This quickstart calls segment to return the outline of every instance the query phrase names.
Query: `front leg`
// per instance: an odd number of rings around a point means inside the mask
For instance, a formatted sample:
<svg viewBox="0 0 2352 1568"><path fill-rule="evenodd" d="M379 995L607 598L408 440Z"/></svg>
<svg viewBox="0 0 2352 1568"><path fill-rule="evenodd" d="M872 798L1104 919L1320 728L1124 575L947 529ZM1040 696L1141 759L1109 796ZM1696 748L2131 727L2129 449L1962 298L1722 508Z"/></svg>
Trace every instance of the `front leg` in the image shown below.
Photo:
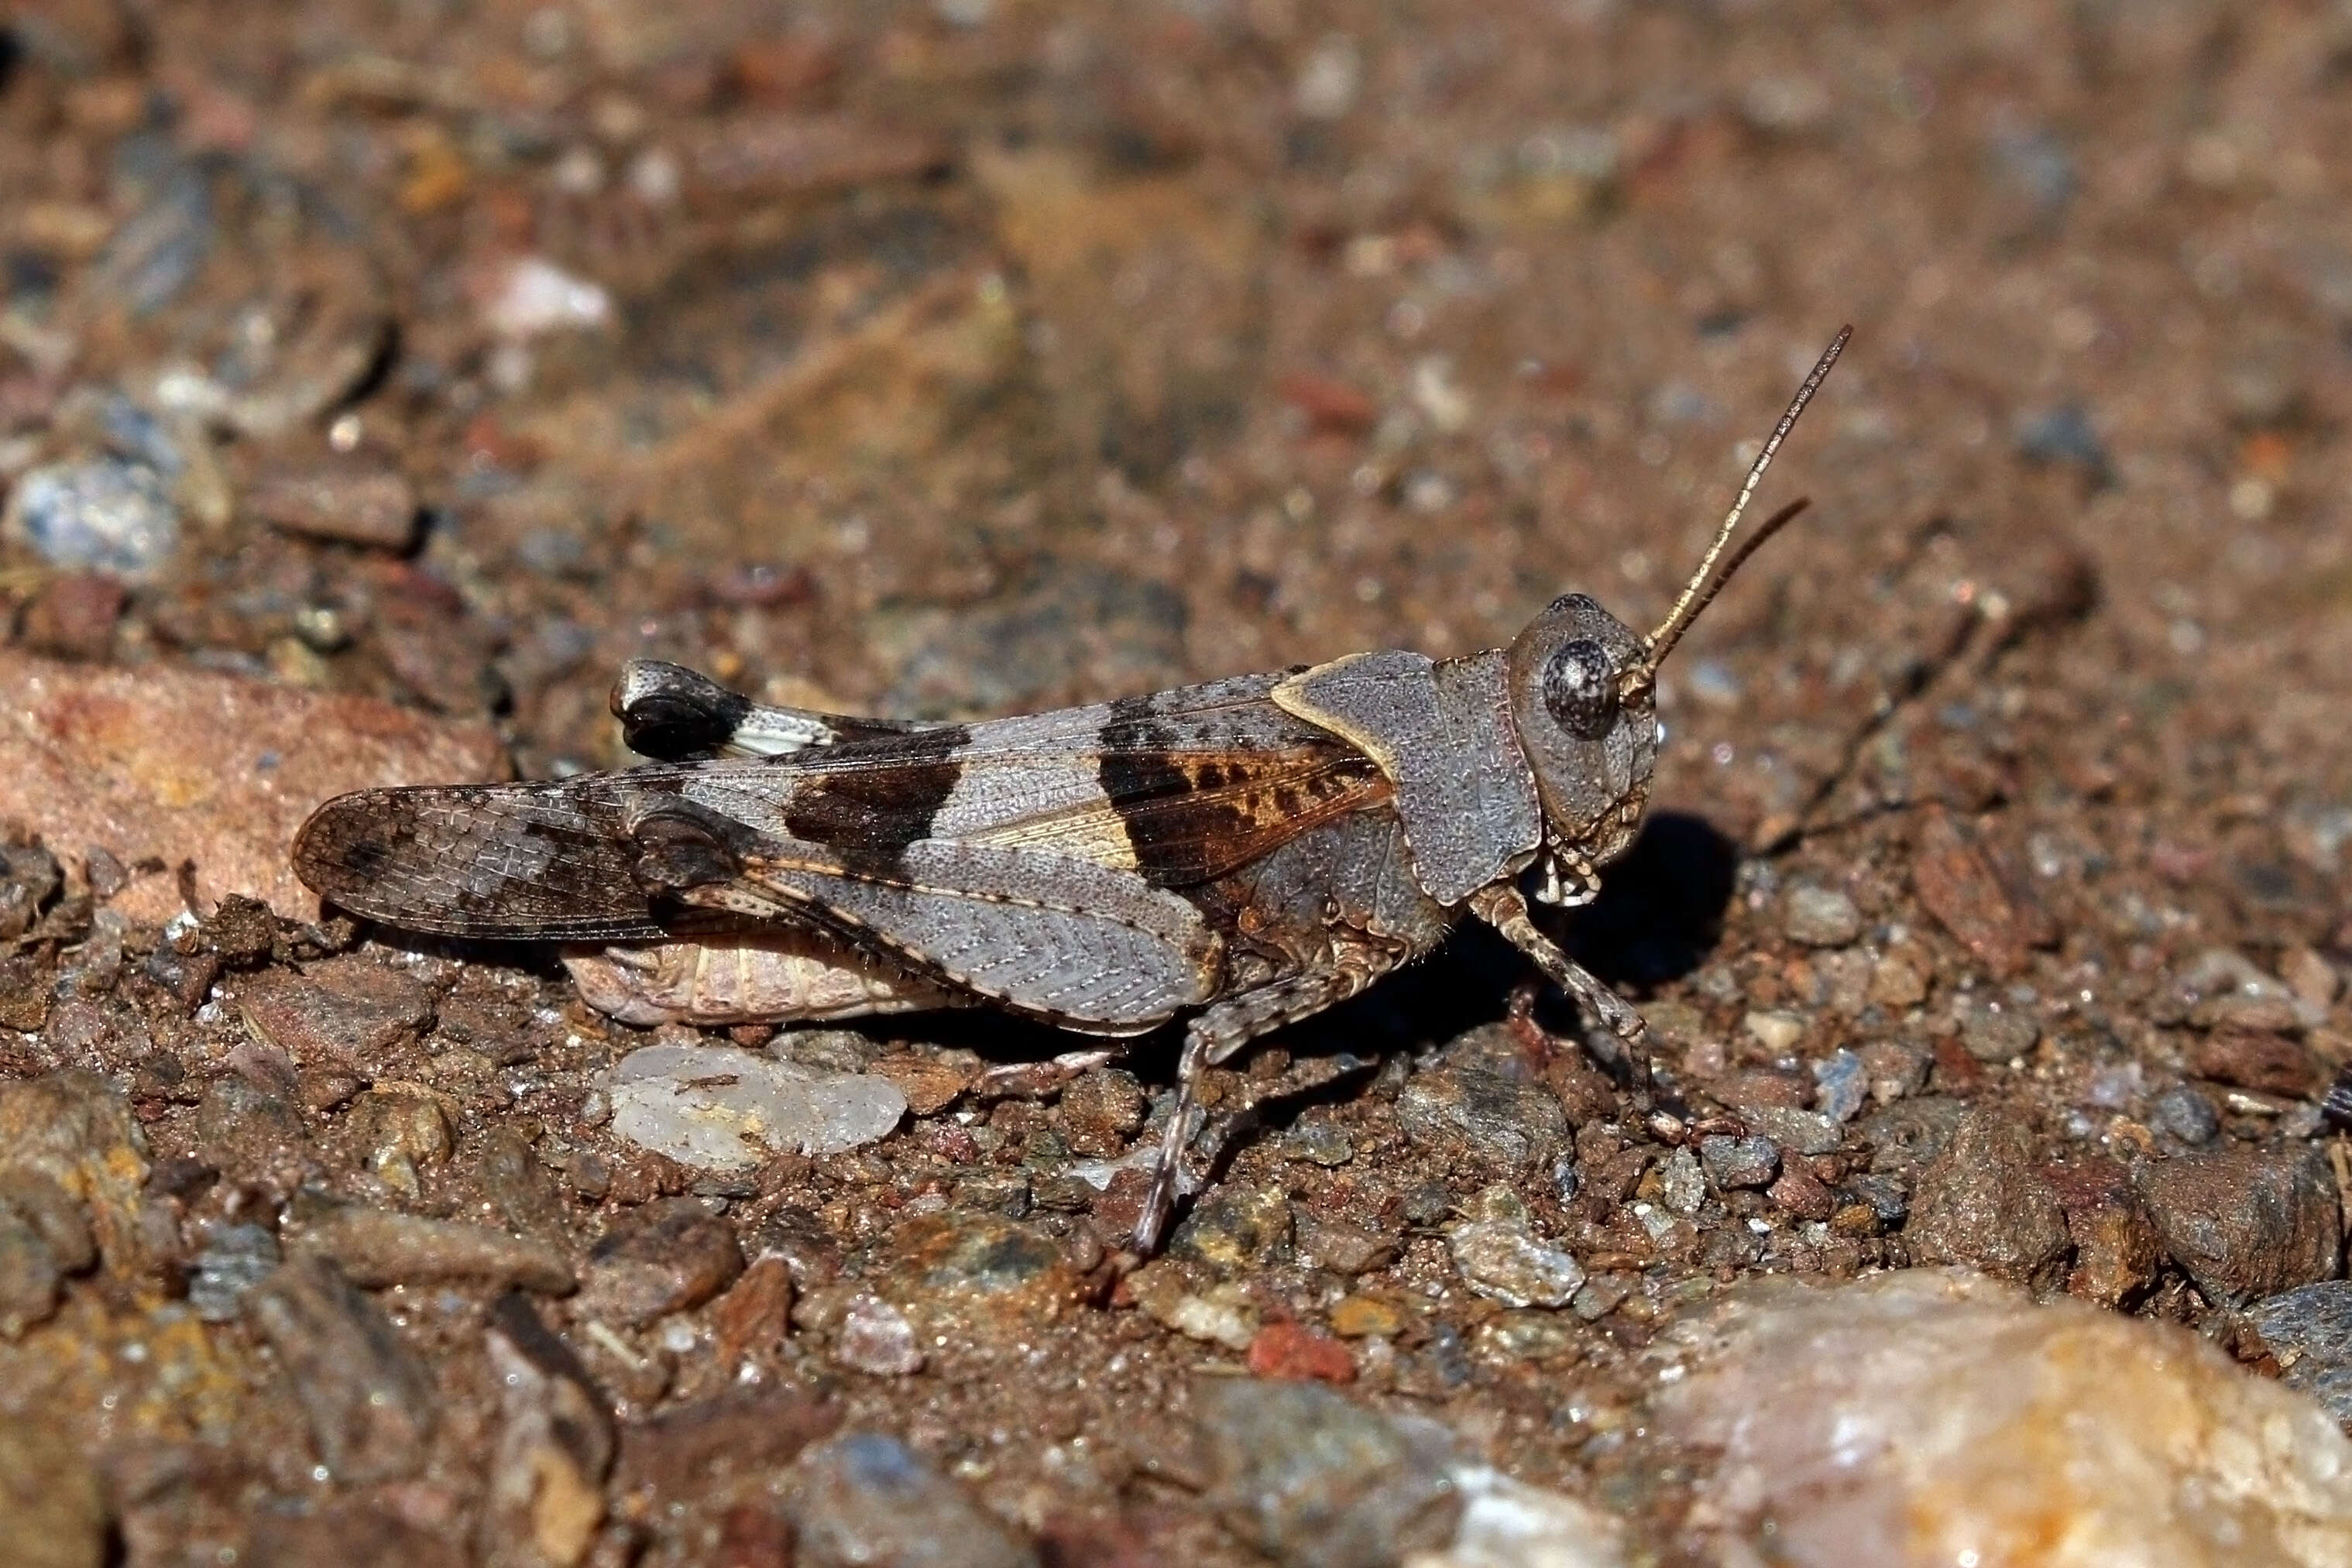
<svg viewBox="0 0 2352 1568"><path fill-rule="evenodd" d="M1473 912L1531 958L1545 974L1597 1017L1614 1034L1630 1043L1640 1039L1647 1027L1637 1010L1563 952L1535 926L1528 904L1516 886L1500 882L1475 892L1468 901Z"/></svg>

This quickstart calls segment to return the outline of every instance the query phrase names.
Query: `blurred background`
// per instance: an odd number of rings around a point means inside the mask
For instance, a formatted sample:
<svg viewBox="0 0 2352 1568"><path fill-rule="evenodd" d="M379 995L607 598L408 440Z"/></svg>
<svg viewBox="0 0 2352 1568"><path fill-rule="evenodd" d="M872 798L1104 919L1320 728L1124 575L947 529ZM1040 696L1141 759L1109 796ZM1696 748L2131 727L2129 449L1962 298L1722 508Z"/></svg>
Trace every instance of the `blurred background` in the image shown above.
<svg viewBox="0 0 2352 1568"><path fill-rule="evenodd" d="M1857 339L1770 486L1817 505L1712 614L1670 674L1668 788L1748 833L1785 827L1844 761L1853 725L1934 660L1954 601L2097 614L1991 700L2151 789L2242 795L2289 756L2307 838L2345 786L2346 414L2352 246L2344 221L2352 13L2321 5L1361 5L1237 0L1088 5L323 0L299 6L37 0L15 6L0 80L0 482L8 488L0 619L20 646L81 660L177 661L498 719L533 774L618 760L601 699L620 659L653 652L777 695L922 714L989 714L1399 643L1449 653L1504 641L1554 592L1580 587L1644 625L1666 602L1804 364L1849 319Z"/></svg>

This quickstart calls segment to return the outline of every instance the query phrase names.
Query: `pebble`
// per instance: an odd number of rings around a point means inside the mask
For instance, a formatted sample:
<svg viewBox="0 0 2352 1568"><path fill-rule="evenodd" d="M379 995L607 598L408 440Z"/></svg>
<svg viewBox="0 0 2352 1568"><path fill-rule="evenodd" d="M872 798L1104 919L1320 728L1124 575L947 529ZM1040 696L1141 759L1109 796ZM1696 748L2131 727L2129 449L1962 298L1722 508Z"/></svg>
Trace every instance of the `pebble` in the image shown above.
<svg viewBox="0 0 2352 1568"><path fill-rule="evenodd" d="M954 1210L908 1220L895 1230L887 1241L888 1260L877 1289L914 1315L926 1337L944 1335L957 1342L1031 1331L1070 1316L1087 1298L1087 1286L1065 1241L1034 1224L986 1211Z"/></svg>
<svg viewBox="0 0 2352 1568"><path fill-rule="evenodd" d="M1147 1103L1138 1078L1123 1069L1103 1068L1083 1072L1064 1090L1055 1118L1073 1154L1090 1158L1114 1158L1125 1151L1130 1136L1144 1124Z"/></svg>
<svg viewBox="0 0 2352 1568"><path fill-rule="evenodd" d="M104 455L86 461L37 467L20 476L11 489L0 532L22 542L48 565L71 570L102 571L129 583L144 583L158 576L177 550L181 535L180 517L167 480L147 465Z"/></svg>
<svg viewBox="0 0 2352 1568"><path fill-rule="evenodd" d="M1449 1247L1455 1270L1474 1291L1513 1307L1565 1306L1586 1280L1584 1271L1572 1256L1543 1241L1534 1231L1525 1207L1507 1188L1496 1186L1483 1192L1473 1206L1474 1218L1448 1231Z"/></svg>
<svg viewBox="0 0 2352 1568"><path fill-rule="evenodd" d="M904 1376L921 1371L925 1360L913 1322L900 1308L872 1295L861 1293L853 1298L835 1329L832 1353L835 1363L853 1371L878 1376Z"/></svg>
<svg viewBox="0 0 2352 1568"><path fill-rule="evenodd" d="M1767 1051L1776 1056L1787 1055L1798 1045L1805 1031L1805 1019L1792 1012L1775 1010L1759 1010L1748 1013L1743 1021L1745 1029Z"/></svg>
<svg viewBox="0 0 2352 1568"><path fill-rule="evenodd" d="M2247 1318L2280 1366L2282 1383L2314 1397L2345 1430L2352 1431L2352 1281L2327 1281L2306 1284L2260 1301L2248 1309Z"/></svg>
<svg viewBox="0 0 2352 1568"><path fill-rule="evenodd" d="M110 573L99 571L65 571L41 589L26 612L20 638L30 651L67 659L104 660L113 649L116 628L129 600L122 581Z"/></svg>
<svg viewBox="0 0 2352 1568"><path fill-rule="evenodd" d="M1917 1262L1964 1262L1997 1278L2042 1290L2055 1289L2072 1240L2056 1191L2041 1175L2035 1152L2023 1129L1997 1111L1979 1109L1961 1121L1943 1152L1920 1176L1903 1235Z"/></svg>
<svg viewBox="0 0 2352 1568"><path fill-rule="evenodd" d="M1483 1466L1457 1466L1451 1473L1465 1501L1454 1538L1445 1550L1414 1556L1411 1568L1622 1568L1627 1562L1622 1541L1624 1527L1619 1521L1581 1501L1517 1481Z"/></svg>
<svg viewBox="0 0 2352 1568"><path fill-rule="evenodd" d="M1287 1197L1279 1186L1229 1183L1195 1207L1171 1237L1169 1254L1201 1263L1221 1277L1235 1276L1291 1256L1294 1216Z"/></svg>
<svg viewBox="0 0 2352 1568"><path fill-rule="evenodd" d="M2193 1040L2188 1056L2191 1074L2229 1085L2292 1099L2315 1096L2332 1076L2305 1046L2277 1030L2224 1025Z"/></svg>
<svg viewBox="0 0 2352 1568"><path fill-rule="evenodd" d="M2221 1134L2220 1113L2206 1094L2186 1084L2177 1084L2157 1097L2150 1110L2151 1124L2189 1145L2198 1147L2210 1143Z"/></svg>
<svg viewBox="0 0 2352 1568"><path fill-rule="evenodd" d="M335 1065L358 1070L373 1067L399 1047L415 1042L434 1017L435 992L414 977L375 963L345 960L314 967L308 975L276 970L247 986L238 998L239 1015L247 1026L302 1066Z"/></svg>
<svg viewBox="0 0 2352 1568"><path fill-rule="evenodd" d="M757 1259L713 1305L710 1315L719 1359L730 1368L748 1358L770 1354L786 1339L795 1291L789 1265L784 1258L771 1254Z"/></svg>
<svg viewBox="0 0 2352 1568"><path fill-rule="evenodd" d="M1842 1049L1811 1065L1816 1085L1815 1106L1822 1113L1840 1123L1850 1122L1860 1111L1870 1096L1872 1078L1862 1058L1853 1051Z"/></svg>
<svg viewBox="0 0 2352 1568"><path fill-rule="evenodd" d="M2336 1275L2340 1260L2340 1210L2333 1173L2323 1150L2310 1145L2275 1151L2231 1144L2222 1147L2146 1163L2136 1171L2136 1185L2168 1252L2207 1296L2219 1303L2241 1304Z"/></svg>
<svg viewBox="0 0 2352 1568"><path fill-rule="evenodd" d="M1796 1563L2232 1564L2234 1568L2314 1568L2352 1561L2352 1446L2305 1397L2243 1372L2212 1346L2179 1329L2064 1301L2037 1307L2014 1290L1962 1270L1909 1270L1824 1289L1776 1279L1739 1286L1669 1327L1649 1354L1675 1373L1656 1382L1651 1416L1665 1437L1702 1455L1696 1483L1707 1536L1693 1554L1708 1561L1772 1561Z"/></svg>
<svg viewBox="0 0 2352 1568"><path fill-rule="evenodd" d="M742 1385L719 1396L672 1408L623 1428L623 1451L614 1490L622 1496L684 1499L710 1485L708 1472L723 1467L763 1483L812 1444L832 1435L842 1423L839 1403L793 1384L765 1386Z"/></svg>
<svg viewBox="0 0 2352 1568"><path fill-rule="evenodd" d="M2042 1038L2039 1022L2021 1009L1996 1003L1969 1009L1963 1016L1960 1035L1961 1043L1971 1058L1986 1063L2003 1063L2025 1056Z"/></svg>
<svg viewBox="0 0 2352 1568"><path fill-rule="evenodd" d="M192 1260L187 1284L188 1306L201 1321L218 1323L234 1321L239 1314L244 1295L272 1274L284 1257L277 1237L269 1228L256 1223L221 1224L211 1228L205 1245Z"/></svg>
<svg viewBox="0 0 2352 1568"><path fill-rule="evenodd" d="M1333 1332L1345 1338L1394 1337L1403 1330L1406 1319L1393 1303L1378 1296L1352 1293L1335 1303L1327 1314Z"/></svg>
<svg viewBox="0 0 2352 1568"><path fill-rule="evenodd" d="M677 1198L648 1204L615 1226L592 1248L575 1308L583 1314L629 1327L643 1327L667 1314L698 1306L730 1284L745 1269L734 1228L694 1198Z"/></svg>
<svg viewBox="0 0 2352 1568"><path fill-rule="evenodd" d="M1314 1380L1340 1385L1353 1381L1356 1375L1355 1358L1339 1341L1297 1323L1271 1323L1260 1328L1249 1345L1246 1364L1251 1375L1273 1379Z"/></svg>
<svg viewBox="0 0 2352 1568"><path fill-rule="evenodd" d="M1862 917L1853 899L1843 892L1806 883L1793 884L1783 897L1782 927L1789 939L1805 946L1832 948L1847 946L1859 939L1862 933Z"/></svg>
<svg viewBox="0 0 2352 1568"><path fill-rule="evenodd" d="M37 843L11 842L0 837L0 941L12 942L29 929L63 888L63 872L54 855Z"/></svg>
<svg viewBox="0 0 2352 1568"><path fill-rule="evenodd" d="M109 1548L109 1519L99 1473L81 1451L77 1435L60 1422L12 1418L0 1424L0 1521L6 1521L9 1560L15 1568L97 1568L119 1559Z"/></svg>
<svg viewBox="0 0 2352 1568"><path fill-rule="evenodd" d="M1353 1138L1346 1128L1326 1120L1305 1121L1290 1128L1281 1139L1280 1151L1285 1157L1333 1169L1351 1162L1356 1152Z"/></svg>
<svg viewBox="0 0 2352 1568"><path fill-rule="evenodd" d="M1119 1299L1130 1300L1152 1319L1171 1331L1202 1343L1220 1344L1238 1352L1247 1352L1259 1327L1256 1311L1244 1291L1236 1285L1212 1282L1199 1266L1170 1257L1149 1262L1121 1281Z"/></svg>
<svg viewBox="0 0 2352 1568"><path fill-rule="evenodd" d="M1208 1500L1240 1541L1286 1568L1383 1568L1453 1541L1463 1506L1451 1469L1451 1435L1429 1420L1383 1416L1317 1383L1238 1378L1196 1379L1192 1402Z"/></svg>
<svg viewBox="0 0 2352 1568"><path fill-rule="evenodd" d="M1557 1098L1540 1085L1475 1067L1445 1065L1419 1073L1405 1087L1396 1105L1399 1124L1409 1136L1461 1161L1520 1169L1547 1168L1570 1144L1567 1115Z"/></svg>
<svg viewBox="0 0 2352 1568"><path fill-rule="evenodd" d="M421 513L417 495L407 478L395 468L374 460L350 460L270 472L257 480L243 496L243 507L253 516L286 533L397 552L404 551L415 542Z"/></svg>
<svg viewBox="0 0 2352 1568"><path fill-rule="evenodd" d="M2027 960L2024 929L2015 908L1969 834L1941 808L1930 808L1923 818L1910 868L1914 890L1924 906L1996 979L2008 980L2024 969Z"/></svg>
<svg viewBox="0 0 2352 1568"><path fill-rule="evenodd" d="M1402 1238L1393 1230L1374 1230L1347 1219L1319 1216L1302 1208L1294 1213L1294 1248L1301 1260L1342 1275L1353 1276L1387 1267L1397 1257Z"/></svg>
<svg viewBox="0 0 2352 1568"><path fill-rule="evenodd" d="M1771 1105L1741 1107L1741 1113L1753 1134L1761 1134L1783 1151L1807 1155L1824 1155L1838 1149L1843 1140L1844 1134L1838 1120L1822 1112Z"/></svg>
<svg viewBox="0 0 2352 1568"><path fill-rule="evenodd" d="M106 1272L120 1281L142 1281L160 1273L163 1264L145 1218L143 1185L149 1171L146 1141L121 1094L96 1074L73 1070L18 1082L0 1082L0 1177L22 1194L46 1186L68 1196L79 1206ZM37 1228L45 1248L63 1265L79 1268L79 1244L67 1241L56 1217L45 1216Z"/></svg>
<svg viewBox="0 0 2352 1568"><path fill-rule="evenodd" d="M1864 999L1899 1014L1926 1001L1928 994L1927 979L1915 964L1898 954L1882 956L1874 966Z"/></svg>
<svg viewBox="0 0 2352 1568"><path fill-rule="evenodd" d="M2165 1249L2124 1167L2113 1160L2095 1155L2048 1167L2043 1171L2062 1202L2074 1249L2074 1264L2065 1284L2069 1293L2112 1308L2137 1299L2155 1281Z"/></svg>
<svg viewBox="0 0 2352 1568"><path fill-rule="evenodd" d="M1009 1525L897 1439L875 1433L849 1432L804 1450L783 1478L798 1568L1037 1568L1037 1553Z"/></svg>
<svg viewBox="0 0 2352 1568"><path fill-rule="evenodd" d="M1659 1166L1663 1201L1672 1212L1688 1218L1697 1215L1706 1197L1706 1180L1698 1156L1687 1147L1678 1147Z"/></svg>
<svg viewBox="0 0 2352 1568"><path fill-rule="evenodd" d="M316 920L320 904L288 865L287 847L309 810L331 795L371 786L488 779L505 772L503 745L487 726L437 723L373 697L302 692L158 663L130 668L62 664L0 650L0 697L15 721L0 728L0 779L10 779L9 811L49 844L105 846L121 863L194 862L200 896L247 894L292 919ZM108 904L134 924L161 926L184 912L174 877L145 874L131 881Z"/></svg>
<svg viewBox="0 0 2352 1568"><path fill-rule="evenodd" d="M907 1111L907 1097L896 1083L877 1075L812 1070L730 1048L667 1044L640 1048L614 1066L608 1090L614 1132L630 1142L694 1168L710 1171L740 1170L758 1165L776 1153L839 1154L875 1141L894 1130Z"/></svg>
<svg viewBox="0 0 2352 1568"><path fill-rule="evenodd" d="M363 1287L462 1282L489 1283L550 1293L569 1293L576 1284L565 1255L554 1248L487 1226L350 1206L337 1210L306 1228L296 1243L297 1251L315 1251L333 1259L347 1278Z"/></svg>
<svg viewBox="0 0 2352 1568"><path fill-rule="evenodd" d="M245 1314L276 1354L279 1385L290 1390L308 1420L319 1457L341 1485L362 1485L402 1479L423 1468L437 1413L433 1378L383 1312L323 1257L297 1255L245 1297Z"/></svg>
<svg viewBox="0 0 2352 1568"><path fill-rule="evenodd" d="M1697 1155L1704 1170L1719 1189L1758 1188L1769 1186L1779 1171L1780 1151L1769 1138L1752 1134L1741 1137L1717 1135L1701 1138Z"/></svg>
<svg viewBox="0 0 2352 1568"><path fill-rule="evenodd" d="M544 1568L572 1568L583 1560L604 1517L604 1483L614 1461L616 1437L609 1408L578 1359L541 1321L525 1299L510 1293L495 1306L483 1343L498 1393L500 1427L490 1460L485 1533L507 1542L530 1541Z"/></svg>

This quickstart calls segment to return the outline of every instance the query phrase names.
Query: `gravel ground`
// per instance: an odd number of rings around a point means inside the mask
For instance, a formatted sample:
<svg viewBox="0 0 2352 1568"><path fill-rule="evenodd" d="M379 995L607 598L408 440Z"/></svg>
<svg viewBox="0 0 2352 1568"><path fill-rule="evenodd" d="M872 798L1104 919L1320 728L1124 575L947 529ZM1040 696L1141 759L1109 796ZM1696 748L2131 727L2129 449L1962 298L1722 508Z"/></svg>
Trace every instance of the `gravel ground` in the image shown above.
<svg viewBox="0 0 2352 1568"><path fill-rule="evenodd" d="M31 1564L1375 1564L2340 1563L2352 1553L2352 1289L2340 1276L2347 1154L2319 1103L2352 1054L2352 818L2351 238L2352 17L2325 5L1383 5L1237 0L1088 5L323 0L298 7L26 0L0 57L0 1501ZM604 695L625 658L670 657L774 700L919 716L991 716L1394 645L1445 655L1498 644L1569 588L1644 626L1663 612L1803 368L1843 321L1855 340L1767 486L1813 507L1748 567L1666 666L1656 805L1643 839L1559 934L1650 1019L1659 1092L1637 1104L1622 1055L1496 941L1463 938L1437 958L1209 1075L1216 1176L1156 1260L1123 1252L1173 1068L1164 1038L1066 1083L984 1071L1071 1042L987 1014L896 1016L852 1030L635 1030L589 1010L550 953L424 945L318 908L283 867L291 826L338 789L622 765Z"/></svg>

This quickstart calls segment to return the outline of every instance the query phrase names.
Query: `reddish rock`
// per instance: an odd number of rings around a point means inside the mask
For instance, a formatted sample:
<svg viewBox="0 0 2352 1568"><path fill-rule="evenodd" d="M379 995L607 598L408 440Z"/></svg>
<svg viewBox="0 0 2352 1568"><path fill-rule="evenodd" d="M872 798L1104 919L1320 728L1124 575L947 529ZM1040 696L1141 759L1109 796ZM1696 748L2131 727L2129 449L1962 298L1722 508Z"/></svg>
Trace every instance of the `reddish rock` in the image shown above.
<svg viewBox="0 0 2352 1568"><path fill-rule="evenodd" d="M1352 1382L1357 1373L1352 1354L1341 1342L1297 1323L1270 1323L1260 1329L1252 1341L1247 1354L1247 1367L1254 1376L1342 1384Z"/></svg>
<svg viewBox="0 0 2352 1568"><path fill-rule="evenodd" d="M2189 1052L2191 1071L2198 1076L2241 1088L2293 1098L2306 1098L2317 1094L2328 1077L2312 1053L2297 1041L2273 1030L2225 1027L2196 1039Z"/></svg>
<svg viewBox="0 0 2352 1568"><path fill-rule="evenodd" d="M1913 887L1921 903L1996 978L2010 978L2021 972L2027 961L2028 932L1991 864L1962 826L1938 808L1926 812L1914 851L1911 871Z"/></svg>
<svg viewBox="0 0 2352 1568"><path fill-rule="evenodd" d="M133 670L82 667L0 652L0 778L9 780L10 812L60 852L79 855L99 845L124 864L194 862L196 890L207 903L233 892L253 895L293 919L317 919L318 901L292 874L286 853L296 829L312 808L332 795L368 786L493 779L506 774L502 747L486 726L435 723L388 704L362 697L314 694L192 671L150 666ZM154 873L132 879L111 904L135 922L163 924L184 908L173 876Z"/></svg>

